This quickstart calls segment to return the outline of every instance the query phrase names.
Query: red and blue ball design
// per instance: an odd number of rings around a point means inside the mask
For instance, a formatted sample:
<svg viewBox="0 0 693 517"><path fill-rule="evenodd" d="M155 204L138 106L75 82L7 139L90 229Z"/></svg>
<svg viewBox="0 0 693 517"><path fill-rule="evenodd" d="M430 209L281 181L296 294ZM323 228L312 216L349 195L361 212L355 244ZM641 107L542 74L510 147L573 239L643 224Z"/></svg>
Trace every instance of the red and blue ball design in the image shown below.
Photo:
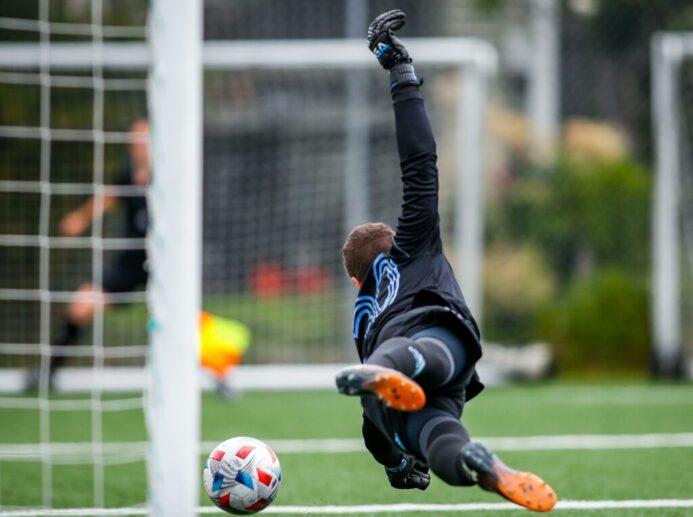
<svg viewBox="0 0 693 517"><path fill-rule="evenodd" d="M221 509L233 514L250 514L258 512L270 505L276 497L282 480L281 466L276 455L268 445L261 441L250 437L235 437L221 443L212 452L205 463L204 472L204 484L210 499Z"/></svg>

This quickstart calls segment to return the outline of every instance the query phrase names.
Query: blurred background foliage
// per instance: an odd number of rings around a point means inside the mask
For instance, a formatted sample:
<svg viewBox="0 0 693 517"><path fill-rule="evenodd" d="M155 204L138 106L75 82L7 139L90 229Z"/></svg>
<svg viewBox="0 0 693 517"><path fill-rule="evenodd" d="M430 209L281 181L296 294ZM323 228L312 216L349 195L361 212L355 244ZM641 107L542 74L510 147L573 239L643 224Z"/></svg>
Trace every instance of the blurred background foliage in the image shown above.
<svg viewBox="0 0 693 517"><path fill-rule="evenodd" d="M600 365L616 366L624 370L641 368L646 360L649 347L650 205L651 180L649 170L628 157L583 161L566 148L555 162L546 167L528 167L496 198L488 213L488 245L485 266L484 328L488 339L511 343L539 339L556 345L561 368L572 369Z"/></svg>

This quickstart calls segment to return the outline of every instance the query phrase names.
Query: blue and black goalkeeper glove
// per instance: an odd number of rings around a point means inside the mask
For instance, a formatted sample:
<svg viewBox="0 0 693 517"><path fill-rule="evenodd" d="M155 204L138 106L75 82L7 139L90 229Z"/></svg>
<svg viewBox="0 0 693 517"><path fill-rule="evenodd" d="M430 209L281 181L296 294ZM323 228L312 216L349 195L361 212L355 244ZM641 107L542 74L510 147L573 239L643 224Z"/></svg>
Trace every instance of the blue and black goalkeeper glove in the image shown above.
<svg viewBox="0 0 693 517"><path fill-rule="evenodd" d="M426 490L430 483L430 476L428 473L428 466L411 459L403 458L399 466L389 468L385 468L386 474L392 487L398 489L415 489Z"/></svg>
<svg viewBox="0 0 693 517"><path fill-rule="evenodd" d="M414 68L411 64L412 60L402 42L392 33L404 26L406 16L403 11L397 9L389 11L378 16L372 21L368 29L368 47L374 54L383 68L390 71L390 90L406 85L420 85L423 81L416 76Z"/></svg>
<svg viewBox="0 0 693 517"><path fill-rule="evenodd" d="M403 44L393 33L405 25L406 14L398 8L381 14L374 19L369 26L367 39L369 48L375 55L381 65L384 69L389 70L395 65L402 63L411 63L412 60Z"/></svg>

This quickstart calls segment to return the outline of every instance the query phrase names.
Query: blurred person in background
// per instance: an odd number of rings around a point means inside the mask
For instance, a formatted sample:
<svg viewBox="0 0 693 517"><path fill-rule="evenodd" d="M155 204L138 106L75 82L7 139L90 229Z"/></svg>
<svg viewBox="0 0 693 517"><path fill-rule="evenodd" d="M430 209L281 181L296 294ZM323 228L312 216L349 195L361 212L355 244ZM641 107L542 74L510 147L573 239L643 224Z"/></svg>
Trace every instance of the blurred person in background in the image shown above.
<svg viewBox="0 0 693 517"><path fill-rule="evenodd" d="M122 293L144 288L147 282L146 250L136 248L119 250L110 266L104 269L100 286L90 282L82 284L74 294L60 327L50 343L53 348L48 367L48 383L52 388L56 370L63 365L67 357L61 348L76 344L85 328L90 324L98 306L107 307L109 293ZM148 213L145 195L124 196L105 195L99 204L94 195L78 208L68 213L59 223L59 231L64 236L72 237L80 235L87 231L95 220L102 217L120 204L124 209L124 239L145 239L148 226ZM151 171L148 136L149 128L147 120L139 118L130 127L129 159L116 181L117 186L147 187L150 181ZM36 389L39 384L41 373L39 368L34 368L28 373L27 390Z"/></svg>
<svg viewBox="0 0 693 517"><path fill-rule="evenodd" d="M482 355L479 330L444 254L440 234L438 207L438 178L436 146L420 90L421 80L417 76L405 45L392 33L404 26L405 14L398 9L377 16L368 29L368 45L384 69L389 70L403 188L403 203L396 230L383 223L368 223L353 228L343 247L344 267L359 291L355 302L353 335L362 364L345 368L337 373L336 382L340 394L360 396L363 413L362 433L366 447L377 462L383 465L391 486L398 489L426 489L430 482L429 468L447 484L455 486L478 486L534 511L550 511L556 503L556 494L550 486L535 474L513 470L505 465L483 444L473 441L460 420L465 403L480 393L483 387L476 372L476 363Z"/></svg>

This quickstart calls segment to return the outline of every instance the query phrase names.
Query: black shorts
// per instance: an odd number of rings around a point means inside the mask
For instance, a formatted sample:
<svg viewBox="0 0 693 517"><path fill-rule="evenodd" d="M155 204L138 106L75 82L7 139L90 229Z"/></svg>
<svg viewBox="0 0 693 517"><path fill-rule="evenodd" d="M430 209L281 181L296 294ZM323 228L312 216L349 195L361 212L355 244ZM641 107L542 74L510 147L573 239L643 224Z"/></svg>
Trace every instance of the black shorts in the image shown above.
<svg viewBox="0 0 693 517"><path fill-rule="evenodd" d="M115 258L112 265L105 270L102 279L102 291L109 293L119 293L132 292L145 287L147 282L148 276L146 261L146 252L143 250L126 250L119 253Z"/></svg>
<svg viewBox="0 0 693 517"><path fill-rule="evenodd" d="M387 439L405 453L421 457L421 452L418 446L418 435L420 430L425 422L419 419L425 414L445 414L456 420L461 418L465 402L465 389L470 372L432 394L427 394L426 408L420 412L408 413L394 410L387 407L378 399L374 397L362 397L361 402L364 414Z"/></svg>
<svg viewBox="0 0 693 517"><path fill-rule="evenodd" d="M465 369L461 371L446 384L426 394L427 398L426 408L420 412L410 413L398 411L388 408L378 399L374 397L362 397L361 402L365 415L383 435L403 452L421 458L423 457L419 445L419 434L429 419L444 417L459 420L462 415L466 398L466 389L475 371L475 361L465 365ZM463 349L467 348L464 342L452 334L439 336L450 345L450 338L455 340L454 344ZM431 329L430 333L426 330L419 331L415 335L437 335L440 327Z"/></svg>

